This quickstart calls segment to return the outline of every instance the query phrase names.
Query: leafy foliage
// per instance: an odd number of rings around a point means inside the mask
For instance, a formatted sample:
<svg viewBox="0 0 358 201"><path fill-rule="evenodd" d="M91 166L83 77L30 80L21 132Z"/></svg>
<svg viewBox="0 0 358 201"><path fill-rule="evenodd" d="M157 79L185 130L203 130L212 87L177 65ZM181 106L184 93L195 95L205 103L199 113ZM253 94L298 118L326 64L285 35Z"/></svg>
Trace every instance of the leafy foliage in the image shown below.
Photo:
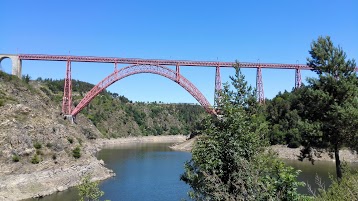
<svg viewBox="0 0 358 201"><path fill-rule="evenodd" d="M351 171L346 171L343 178L339 181L336 179L330 178L332 179L332 183L330 187L326 190L323 188L319 189L319 193L316 197L315 195L315 200L320 201L345 201L358 200L358 172L356 171L354 172L350 170Z"/></svg>
<svg viewBox="0 0 358 201"><path fill-rule="evenodd" d="M81 150L79 146L78 146L74 149L73 149L72 153L73 157L77 159L81 157Z"/></svg>
<svg viewBox="0 0 358 201"><path fill-rule="evenodd" d="M42 148L42 144L38 142L35 142L33 146L34 146L35 149L41 149Z"/></svg>
<svg viewBox="0 0 358 201"><path fill-rule="evenodd" d="M299 111L295 103L296 96L297 92L290 93L286 91L283 93L279 92L279 94L271 100L266 101L266 111L267 119L269 122L269 129L270 127L269 138L271 145L278 144L287 144L291 147L298 147L301 143L301 134L299 129L299 125L301 121L301 117L299 115Z"/></svg>
<svg viewBox="0 0 358 201"><path fill-rule="evenodd" d="M22 78L24 82L28 84L30 81L31 77L27 74L22 77Z"/></svg>
<svg viewBox="0 0 358 201"><path fill-rule="evenodd" d="M234 90L229 90L229 85L225 83L223 91L219 94L218 103L220 110L220 118L208 117L204 123L202 133L192 151L192 159L185 164L185 172L180 178L192 187L193 191L188 194L195 200L271 200L275 199L282 200L296 200L300 197L297 191L297 187L303 184L296 181L298 172L286 166L274 157L273 153L265 153L263 147L267 145L265 138L267 131L267 125L260 106L255 101L254 91L247 84L239 68L236 68L236 74L231 79L233 83Z"/></svg>
<svg viewBox="0 0 358 201"><path fill-rule="evenodd" d="M81 183L77 188L79 191L80 201L99 201L99 198L104 195L104 192L100 190L98 186L98 182L91 182L90 179L90 175L85 175L82 179Z"/></svg>
<svg viewBox="0 0 358 201"><path fill-rule="evenodd" d="M68 137L67 140L70 144L72 144L74 140L73 139L72 137Z"/></svg>
<svg viewBox="0 0 358 201"><path fill-rule="evenodd" d="M31 163L34 164L38 164L39 163L41 159L40 158L36 153L31 160Z"/></svg>
<svg viewBox="0 0 358 201"><path fill-rule="evenodd" d="M12 158L12 161L15 162L19 162L20 158L20 156L16 154L14 154Z"/></svg>

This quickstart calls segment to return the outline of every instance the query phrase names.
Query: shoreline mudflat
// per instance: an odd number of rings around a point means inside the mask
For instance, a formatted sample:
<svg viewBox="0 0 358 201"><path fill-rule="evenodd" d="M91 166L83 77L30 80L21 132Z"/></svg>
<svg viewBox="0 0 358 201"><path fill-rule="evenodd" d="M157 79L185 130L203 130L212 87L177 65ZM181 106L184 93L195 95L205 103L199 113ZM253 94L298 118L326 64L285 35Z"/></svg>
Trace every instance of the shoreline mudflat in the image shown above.
<svg viewBox="0 0 358 201"><path fill-rule="evenodd" d="M300 153L301 148L289 148L285 145L274 145L269 147L278 154L278 157L284 159L297 160ZM353 154L350 150L343 149L339 151L339 153L341 161L352 163L358 163L358 154L354 152ZM335 162L335 159L330 156L328 152L324 152L322 153L321 153L320 157L315 156L313 157L315 161L328 161Z"/></svg>
<svg viewBox="0 0 358 201"><path fill-rule="evenodd" d="M40 162L39 164L23 164L29 166L28 171L22 172L15 172L13 164L0 164L0 201L4 201L21 200L30 198L41 197L65 190L71 187L78 185L84 175L88 174L92 175L92 181L103 180L115 176L112 170L107 168L102 160L98 160L95 156L95 153L103 148L128 144L143 143L177 143L185 141L186 136L182 135L175 135L171 136L155 136L133 137L110 139L99 139L86 142L83 147L84 152L84 156L76 160L59 160L57 164L51 164L47 161Z"/></svg>
<svg viewBox="0 0 358 201"><path fill-rule="evenodd" d="M297 160L300 153L301 148L289 148L285 145L273 145L268 148L272 150L278 154L278 157L282 159ZM341 160L346 162L353 163L358 163L358 154L354 152L354 153L348 150L340 150L340 156ZM172 146L171 147L173 150L190 152L196 140L196 138L192 138L192 139L186 141ZM313 156L314 160L319 161L330 161L334 162L336 160L333 158L331 158L327 152L323 152L320 157Z"/></svg>
<svg viewBox="0 0 358 201"><path fill-rule="evenodd" d="M109 147L119 145L127 144L144 143L181 143L185 141L186 140L186 136L182 135L167 135L165 136L151 136L131 137L122 138L106 139L99 139L95 140L95 142L100 149L104 147Z"/></svg>

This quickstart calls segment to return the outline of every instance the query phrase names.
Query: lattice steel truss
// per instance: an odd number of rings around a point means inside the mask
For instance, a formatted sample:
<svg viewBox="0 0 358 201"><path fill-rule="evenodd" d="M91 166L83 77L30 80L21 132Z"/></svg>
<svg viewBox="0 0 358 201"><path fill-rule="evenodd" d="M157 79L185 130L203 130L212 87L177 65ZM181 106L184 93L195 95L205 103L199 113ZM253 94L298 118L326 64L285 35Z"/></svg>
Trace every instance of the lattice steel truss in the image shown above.
<svg viewBox="0 0 358 201"><path fill-rule="evenodd" d="M295 87L296 89L301 87L301 82L302 84L301 78L301 74L300 69L298 66L295 71Z"/></svg>
<svg viewBox="0 0 358 201"><path fill-rule="evenodd" d="M214 100L214 104L215 104L219 101L220 97L220 93L222 89L222 85L220 73L220 66L218 66L216 67L215 80L215 87Z"/></svg>
<svg viewBox="0 0 358 201"><path fill-rule="evenodd" d="M178 67L176 71L175 71L164 66L158 65L132 65L115 71L104 79L91 89L74 109L70 114L73 116L77 115L86 105L102 91L112 84L126 77L136 74L144 73L148 73L157 74L165 77L177 83L192 95L204 108L208 113L215 114L215 112L208 101L200 91L188 80L184 77L178 73Z"/></svg>
<svg viewBox="0 0 358 201"><path fill-rule="evenodd" d="M256 86L257 94L257 98L258 102L263 104L264 103L265 103L264 91L262 77L262 73L260 65L257 69Z"/></svg>
<svg viewBox="0 0 358 201"><path fill-rule="evenodd" d="M62 113L65 115L71 114L72 108L72 87L71 70L71 63L68 59L66 69L66 77L64 81L65 81L64 86L64 91L62 107Z"/></svg>
<svg viewBox="0 0 358 201"><path fill-rule="evenodd" d="M19 54L19 58L22 60L36 60L59 61L67 61L69 60L73 62L86 62L109 63L127 64L146 65L152 65L152 64L168 66L187 66L210 67L218 67L216 66L225 67L232 67L236 65L236 62L231 62L209 61L201 61L179 60L167 60L151 59L129 58L103 57L83 56L61 55L55 55L33 54ZM259 65L262 68L292 69L296 69L298 67L302 70L312 70L309 66L302 64L290 64L268 63L260 63L244 62L240 62L238 67L243 68L257 68Z"/></svg>
<svg viewBox="0 0 358 201"><path fill-rule="evenodd" d="M183 66L208 67L216 67L215 84L215 92L221 90L221 86L220 67L233 67L237 65L236 62L203 61L175 60L144 59L134 58L99 57L89 56L56 55L37 54L19 54L19 60L34 60L57 61L67 61L65 84L63 102L62 113L66 115L75 115L93 99L99 93L107 87L117 81L123 78L134 74L143 73L152 73L164 76L174 81L187 90L205 109L208 113L215 113L215 112L207 100L195 86L180 74L180 67ZM115 63L115 71L94 87L81 101L72 112L72 102L71 95L72 91L71 80L71 62L86 62L109 63ZM312 70L312 68L303 64L289 64L267 63L260 63L240 62L238 66L240 68L257 68L256 86L257 90L257 98L260 103L264 103L265 99L264 94L263 82L261 69L265 68L284 69L295 69L295 88L299 88L301 85L301 70ZM131 66L117 70L117 64L130 64ZM172 70L164 66L176 66L176 71ZM358 72L358 68L356 68L356 72Z"/></svg>

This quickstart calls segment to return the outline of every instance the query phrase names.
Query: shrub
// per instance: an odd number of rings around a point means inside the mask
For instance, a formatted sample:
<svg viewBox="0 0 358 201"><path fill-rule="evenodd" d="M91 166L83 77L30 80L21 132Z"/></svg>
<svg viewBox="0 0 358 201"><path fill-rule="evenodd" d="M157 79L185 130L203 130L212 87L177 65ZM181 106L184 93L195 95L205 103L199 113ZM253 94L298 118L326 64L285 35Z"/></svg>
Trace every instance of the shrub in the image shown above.
<svg viewBox="0 0 358 201"><path fill-rule="evenodd" d="M31 163L34 164L38 164L40 161L40 159L38 155L36 153L32 159L31 158Z"/></svg>
<svg viewBox="0 0 358 201"><path fill-rule="evenodd" d="M82 145L83 141L81 138L76 138L79 144Z"/></svg>
<svg viewBox="0 0 358 201"><path fill-rule="evenodd" d="M90 175L86 175L82 178L81 183L77 188L79 192L80 200L80 201L89 200L99 200L100 197L104 195L104 192L99 189L99 182L91 182L90 179Z"/></svg>
<svg viewBox="0 0 358 201"><path fill-rule="evenodd" d="M37 149L36 152L37 155L43 155L43 152L41 150Z"/></svg>
<svg viewBox="0 0 358 201"><path fill-rule="evenodd" d="M13 155L12 159L14 163L15 162L19 162L20 158L18 155Z"/></svg>
<svg viewBox="0 0 358 201"><path fill-rule="evenodd" d="M67 139L70 144L74 143L73 142L73 138L70 137L68 138Z"/></svg>
<svg viewBox="0 0 358 201"><path fill-rule="evenodd" d="M39 142L35 142L33 146L34 146L35 149L41 149L42 147L42 146Z"/></svg>
<svg viewBox="0 0 358 201"><path fill-rule="evenodd" d="M81 157L81 155L80 151L81 151L79 146L78 146L72 151L73 157L77 159Z"/></svg>
<svg viewBox="0 0 358 201"><path fill-rule="evenodd" d="M52 143L50 143L50 142L46 144L46 147L51 148L53 146Z"/></svg>
<svg viewBox="0 0 358 201"><path fill-rule="evenodd" d="M57 158L56 154L53 154L52 157L53 160L56 160Z"/></svg>
<svg viewBox="0 0 358 201"><path fill-rule="evenodd" d="M288 145L289 148L298 148L300 145L301 144L297 141L291 141Z"/></svg>
<svg viewBox="0 0 358 201"><path fill-rule="evenodd" d="M322 201L332 201L341 200L343 201L358 200L358 171L353 172L351 171L347 171L347 169L343 169L346 171L345 173L340 181L331 177L332 183L330 187L326 190L322 187L319 190L319 195L313 195L315 196L315 200ZM322 185L318 183L319 186L323 186Z"/></svg>

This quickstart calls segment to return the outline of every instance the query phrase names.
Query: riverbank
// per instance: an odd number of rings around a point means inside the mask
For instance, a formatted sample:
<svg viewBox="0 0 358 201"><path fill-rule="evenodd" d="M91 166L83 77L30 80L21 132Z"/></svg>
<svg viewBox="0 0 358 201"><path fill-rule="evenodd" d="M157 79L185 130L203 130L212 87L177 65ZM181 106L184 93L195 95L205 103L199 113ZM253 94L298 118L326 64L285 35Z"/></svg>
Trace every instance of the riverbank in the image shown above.
<svg viewBox="0 0 358 201"><path fill-rule="evenodd" d="M270 149L277 153L279 158L293 160L297 160L300 153L301 148L289 148L285 145L272 145L274 146L270 146ZM179 151L186 151L190 152L191 151L196 140L196 138L192 138L184 142L176 144L170 147L171 149ZM353 163L358 163L358 154L356 153L352 153L351 151L347 150L340 150L340 156L341 160L346 162ZM334 162L335 160L334 158L330 157L330 156L327 152L323 152L320 157L314 156L314 160L319 161L330 161Z"/></svg>
<svg viewBox="0 0 358 201"><path fill-rule="evenodd" d="M80 159L66 160L57 160L56 164L43 161L38 164L29 164L28 171L17 172L13 172L15 163L9 165L5 164L0 164L0 201L4 201L21 200L29 198L42 197L56 192L63 191L80 183L82 177L87 174L92 175L92 181L104 180L115 175L112 170L106 168L104 162L95 158L95 153L105 147L139 143L177 143L185 141L186 137L182 135L177 136L156 136L134 137L111 139L100 139L89 141L83 144L83 155Z"/></svg>
<svg viewBox="0 0 358 201"><path fill-rule="evenodd" d="M95 142L98 148L99 149L100 149L104 147L108 147L126 144L145 143L181 143L185 142L187 136L183 135L168 135L166 136L152 136L132 137L121 138L111 139L97 139Z"/></svg>
<svg viewBox="0 0 358 201"><path fill-rule="evenodd" d="M279 158L285 159L296 160L300 154L300 152L301 148L289 148L285 145L274 145L270 147L270 148L277 153ZM348 150L344 149L339 151L339 155L341 160L345 162L354 163L358 163L358 154L354 152L354 153ZM312 157L316 161L328 161L335 162L334 155L332 158L328 152L324 152L320 154L320 157L314 156Z"/></svg>

